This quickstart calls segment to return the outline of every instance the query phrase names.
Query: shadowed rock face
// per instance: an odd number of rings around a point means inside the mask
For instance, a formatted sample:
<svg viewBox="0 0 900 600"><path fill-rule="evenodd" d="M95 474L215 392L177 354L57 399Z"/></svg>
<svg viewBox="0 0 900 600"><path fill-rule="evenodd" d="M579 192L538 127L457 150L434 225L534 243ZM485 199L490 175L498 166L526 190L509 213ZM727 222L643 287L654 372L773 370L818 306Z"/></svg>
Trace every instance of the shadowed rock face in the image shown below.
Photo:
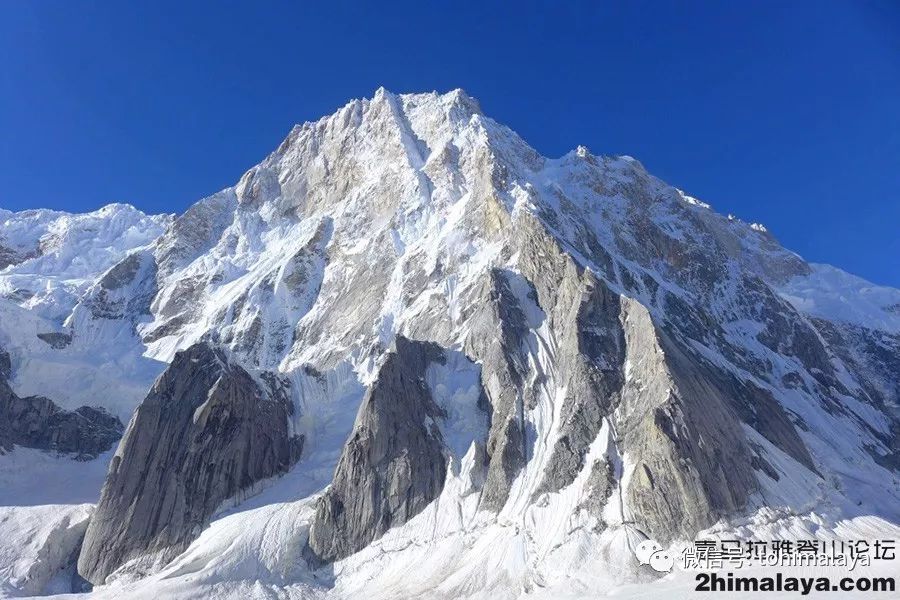
<svg viewBox="0 0 900 600"><path fill-rule="evenodd" d="M290 435L288 419L292 407L284 394L271 394L239 365L231 364L223 352L201 343L179 353L137 410L112 461L97 509L90 523L78 563L79 573L94 584L101 584L111 572L135 557L166 560L178 554L196 537L221 503L260 481L286 472L299 458L303 439Z"/></svg>
<svg viewBox="0 0 900 600"><path fill-rule="evenodd" d="M76 458L84 460L93 458L111 448L122 436L123 428L121 421L101 408L81 407L73 411L62 410L50 400L39 396L21 398L14 396L9 397L4 408L0 399L0 410L7 413L13 443L26 447L57 452L74 454Z"/></svg>
<svg viewBox="0 0 900 600"><path fill-rule="evenodd" d="M3 411L3 407L8 405L13 394L9 387L6 383L4 378L0 377L0 455L4 454L12 449L14 445L12 430L7 409Z"/></svg>
<svg viewBox="0 0 900 600"><path fill-rule="evenodd" d="M352 554L383 535L390 527L403 524L427 506L442 491L446 473L446 459L443 452L444 442L434 422L445 415L433 399L424 379L428 364L434 361L444 362L444 355L435 344L416 342L398 336L393 351L388 354L374 383L364 398L351 436L345 446L331 486L318 503L305 554L308 561L315 565L340 559Z"/></svg>
<svg viewBox="0 0 900 600"><path fill-rule="evenodd" d="M883 445L883 450L877 451L874 443L865 444L865 449L880 466L900 474L900 405L900 334L881 331L847 323L837 324L821 319L812 319L814 326L844 363L851 366L855 372L861 374L858 380L867 393L869 402L879 410L894 416L888 431L883 433L871 428L871 432ZM844 411L851 418L850 412Z"/></svg>
<svg viewBox="0 0 900 600"><path fill-rule="evenodd" d="M489 462L481 503L486 509L499 511L507 500L512 483L525 464L526 456L524 433L523 405L525 392L524 379L527 369L524 353L524 343L528 332L526 316L512 287L511 274L499 269L493 269L488 273L481 290L481 298L470 318L471 330L466 340L466 351L482 363L482 385L491 410L491 426L486 448Z"/></svg>
<svg viewBox="0 0 900 600"><path fill-rule="evenodd" d="M150 304L158 291L156 283L157 266L154 256L148 252L136 252L129 255L104 274L98 283L82 301L95 319L125 319L136 321L150 313Z"/></svg>
<svg viewBox="0 0 900 600"><path fill-rule="evenodd" d="M472 318L467 350L482 361L482 380L494 410L490 445L490 474L483 490L482 507L497 510L505 504L512 483L527 459L530 440L521 436L527 427L515 416L531 409L540 384L565 390L559 415L558 435L531 501L569 486L585 467L586 454L607 419L613 429L613 453L626 454L635 464L634 475L623 492L631 511L627 516L660 541L690 535L725 515L741 510L758 486L753 464L763 464L747 443L741 422L748 424L779 448L814 472L812 459L787 415L768 393L710 364L694 352L681 334L655 319L644 305L614 291L608 283L570 257L540 223L526 216L517 222L516 250L520 274L494 270L492 291ZM591 500L583 504L598 513L618 475L606 460L591 465ZM537 372L534 337L541 326L553 342L551 370ZM669 312L670 319L693 319L675 306ZM510 449L520 450L512 462L505 460Z"/></svg>
<svg viewBox="0 0 900 600"><path fill-rule="evenodd" d="M11 373L11 361L9 353L4 350L0 347L0 380L4 381L10 377Z"/></svg>
<svg viewBox="0 0 900 600"><path fill-rule="evenodd" d="M579 265L559 248L558 244L536 220L525 218L520 224L522 231L518 244L522 274L534 290L534 297L557 341L555 360L556 384L566 390L560 417L559 437L554 446L541 483L534 493L534 498L545 492L555 492L570 484L582 469L589 446L597 437L605 417L609 415L618 400L623 381L624 344L620 315L622 310L619 296L610 289L607 283Z"/></svg>
<svg viewBox="0 0 900 600"><path fill-rule="evenodd" d="M16 445L31 448L69 454L80 460L91 459L108 450L122 436L123 424L103 409L84 406L73 411L63 410L50 400L41 396L19 397L13 392L5 380L11 375L9 355L0 349L0 454L10 450Z"/></svg>
<svg viewBox="0 0 900 600"><path fill-rule="evenodd" d="M72 341L72 336L70 333L62 332L49 332L45 333L38 333L37 337L55 349L62 349L70 345Z"/></svg>
<svg viewBox="0 0 900 600"><path fill-rule="evenodd" d="M35 256L39 255L39 249L35 249L31 251L27 251L23 252L6 246L0 241L0 269L3 269L11 265L15 265Z"/></svg>

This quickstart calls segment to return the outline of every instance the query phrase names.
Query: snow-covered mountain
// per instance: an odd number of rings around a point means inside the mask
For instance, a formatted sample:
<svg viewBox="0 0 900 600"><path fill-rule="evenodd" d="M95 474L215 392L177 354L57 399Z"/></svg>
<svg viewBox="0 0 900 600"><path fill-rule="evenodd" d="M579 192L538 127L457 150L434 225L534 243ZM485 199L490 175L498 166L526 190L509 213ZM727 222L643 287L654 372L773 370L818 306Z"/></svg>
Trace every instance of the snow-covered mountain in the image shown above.
<svg viewBox="0 0 900 600"><path fill-rule="evenodd" d="M111 204L91 213L73 214L48 210L31 210L15 213L0 208L0 294L46 318L58 319L67 315L89 286L97 281L98 277L134 249L150 244L164 232L171 220L170 215L148 216L127 204Z"/></svg>
<svg viewBox="0 0 900 600"><path fill-rule="evenodd" d="M645 535L674 546L704 531L723 535L894 536L900 532L900 290L879 287L829 266L811 264L780 246L764 227L727 216L655 178L631 157L597 157L582 147L558 159L543 158L512 131L483 115L476 101L462 92L398 95L379 89L372 99L352 101L329 117L295 127L278 149L229 188L205 198L177 217L150 217L118 204L87 215L0 211L0 373L11 407L41 396L62 417L0 420L0 479L8 490L0 516L0 593L32 594L93 588L96 597L502 597L591 594L653 577L629 549ZM114 417L129 424L113 456L104 442ZM95 405L103 410L73 431L69 415ZM75 461L64 440L90 446Z"/></svg>

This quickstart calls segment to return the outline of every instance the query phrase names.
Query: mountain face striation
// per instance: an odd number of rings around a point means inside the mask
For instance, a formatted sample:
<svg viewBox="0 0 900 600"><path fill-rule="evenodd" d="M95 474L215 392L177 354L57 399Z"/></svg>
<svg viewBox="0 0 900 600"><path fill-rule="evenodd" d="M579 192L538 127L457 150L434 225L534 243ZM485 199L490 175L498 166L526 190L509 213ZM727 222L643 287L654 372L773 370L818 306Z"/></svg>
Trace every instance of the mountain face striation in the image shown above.
<svg viewBox="0 0 900 600"><path fill-rule="evenodd" d="M34 473L110 464L98 480L89 521L79 521L73 555L42 563L44 581L64 574L95 595L142 597L511 597L537 590L578 595L649 577L628 548L648 536L668 547L713 528L747 537L764 525L825 536L859 519L896 538L900 502L900 290L876 286L830 266L811 264L781 246L763 226L716 214L709 206L654 178L632 157L597 157L582 147L558 159L543 158L512 131L488 118L465 92L396 95L380 88L371 99L352 101L329 117L295 127L276 151L228 187L175 216L147 216L120 204L83 216L48 211L0 212L0 452L0 477L20 486L9 461L37 461ZM26 576L0 568L8 589L23 591ZM83 500L60 489L53 504L80 506ZM0 518L0 531L17 536L17 520Z"/></svg>

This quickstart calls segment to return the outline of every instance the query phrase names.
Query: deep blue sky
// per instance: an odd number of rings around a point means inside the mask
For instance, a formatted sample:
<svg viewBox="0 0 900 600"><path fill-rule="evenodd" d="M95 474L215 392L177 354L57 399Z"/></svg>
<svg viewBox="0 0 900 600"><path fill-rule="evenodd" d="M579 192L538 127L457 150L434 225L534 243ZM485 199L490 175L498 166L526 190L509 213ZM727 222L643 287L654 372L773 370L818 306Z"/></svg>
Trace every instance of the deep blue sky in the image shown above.
<svg viewBox="0 0 900 600"><path fill-rule="evenodd" d="M832 263L879 283L900 286L900 2L889 0L834 1L514 3L370 2L367 6L329 2L54 2L0 1L0 206L10 209L49 207L82 211L114 201L130 202L146 211L180 212L195 200L228 185L277 146L293 124L329 114L353 97L370 96L380 84L395 92L464 89L479 99L486 113L516 130L541 153L556 157L582 143L598 154L633 154L655 174L726 213L765 223L787 246L810 260Z"/></svg>

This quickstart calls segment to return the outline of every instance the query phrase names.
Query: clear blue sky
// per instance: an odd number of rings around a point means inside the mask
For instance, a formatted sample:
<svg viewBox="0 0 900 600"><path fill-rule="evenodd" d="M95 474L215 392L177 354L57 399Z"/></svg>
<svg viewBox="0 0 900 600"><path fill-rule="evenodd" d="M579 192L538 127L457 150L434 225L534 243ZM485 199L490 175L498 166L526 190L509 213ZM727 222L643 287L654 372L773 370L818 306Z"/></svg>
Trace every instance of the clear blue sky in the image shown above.
<svg viewBox="0 0 900 600"><path fill-rule="evenodd" d="M496 2L246 2L58 2L0 1L0 206L10 209L48 207L82 211L120 200L152 212L179 212L196 200L230 184L277 146L293 124L329 114L351 98L370 96L380 84L395 92L445 90L460 86L479 99L486 113L516 130L541 153L556 157L582 143L600 154L631 154L663 179L742 219L763 222L789 247L810 260L832 263L879 283L900 286L900 2L885 0L782 2Z"/></svg>

